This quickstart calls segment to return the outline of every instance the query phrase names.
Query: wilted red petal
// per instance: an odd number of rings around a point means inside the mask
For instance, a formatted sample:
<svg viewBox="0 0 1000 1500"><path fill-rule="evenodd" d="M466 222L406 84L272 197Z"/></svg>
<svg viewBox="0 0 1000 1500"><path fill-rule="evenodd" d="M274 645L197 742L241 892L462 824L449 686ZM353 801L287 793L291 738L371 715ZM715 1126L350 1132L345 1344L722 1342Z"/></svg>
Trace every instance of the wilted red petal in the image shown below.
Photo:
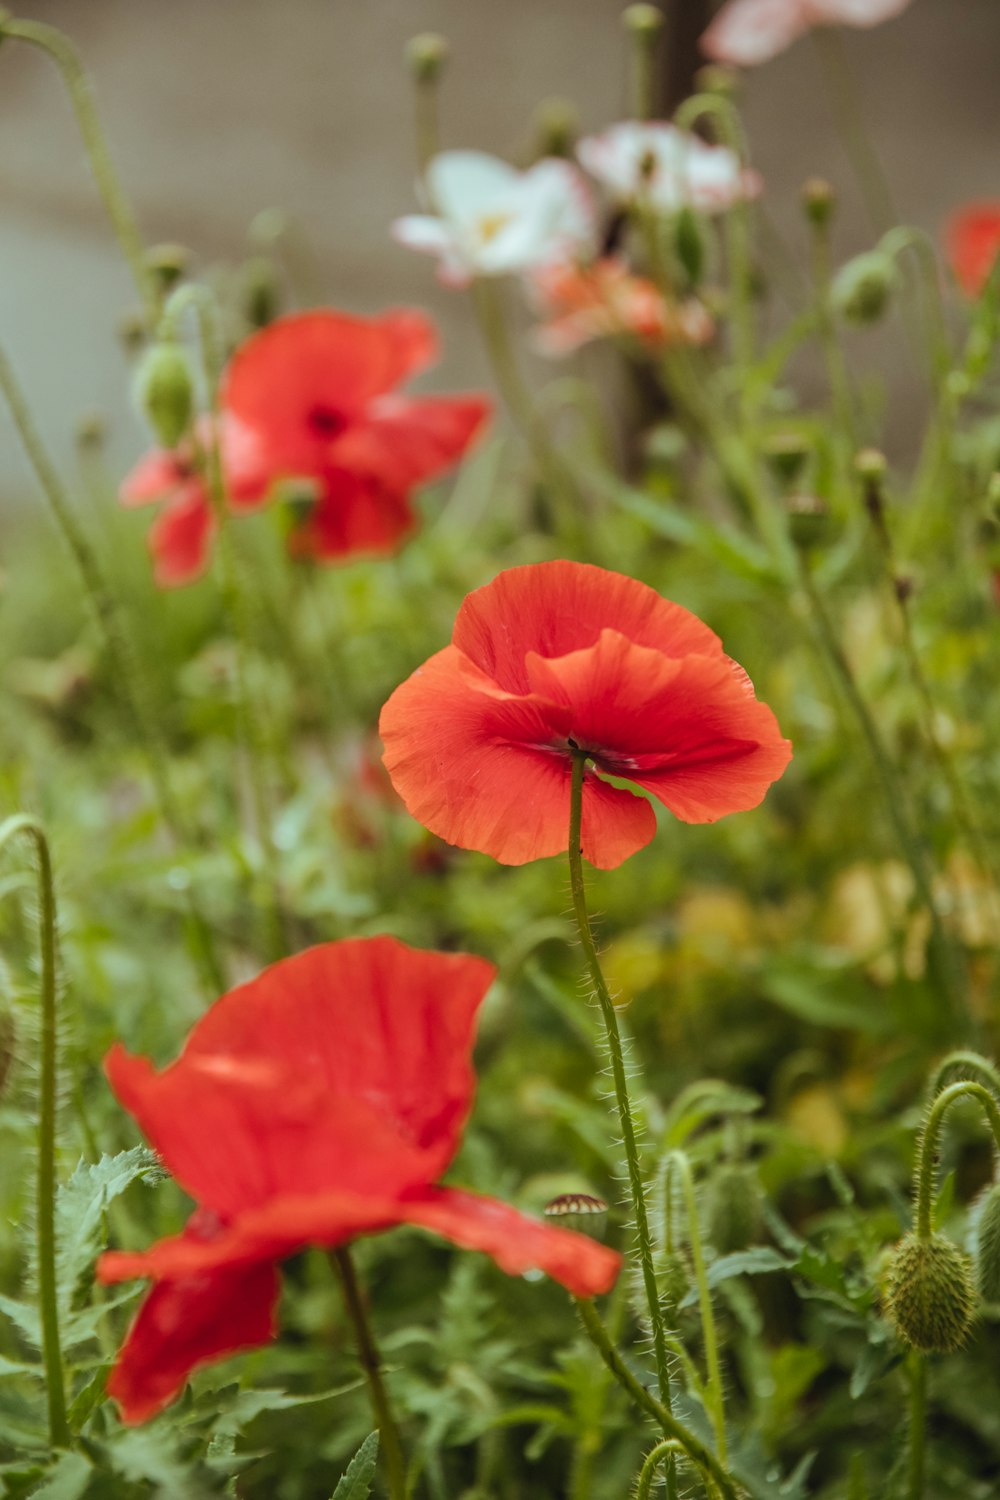
<svg viewBox="0 0 1000 1500"><path fill-rule="evenodd" d="M595 646L551 661L530 655L527 674L536 692L565 705L572 713L572 736L579 745L595 753L598 766L648 789L685 822L704 822L757 806L773 781L781 775L791 758L791 745L783 738L771 709L755 699L746 674L726 658L691 655L676 661L632 642L615 631L604 630Z"/></svg>
<svg viewBox="0 0 1000 1500"><path fill-rule="evenodd" d="M321 945L270 967L255 980L224 995L195 1026L178 1061L161 1071L115 1047L104 1064L115 1092L186 1190L227 1219L274 1199L335 1189L387 1198L407 1186L433 1180L452 1157L475 1089L470 1059L476 1010L495 974L493 966L471 955L414 950L388 936Z"/></svg>
<svg viewBox="0 0 1000 1500"><path fill-rule="evenodd" d="M963 290L970 296L976 296L982 291L1000 252L1000 202L985 202L969 206L954 216L947 225L946 234L947 253L956 277Z"/></svg>
<svg viewBox="0 0 1000 1500"><path fill-rule="evenodd" d="M431 397L416 399L388 395L373 403L363 420L349 428L335 446L336 461L360 473L369 474L388 488L404 492L442 474L459 460L480 431L491 409L486 397Z"/></svg>
<svg viewBox="0 0 1000 1500"><path fill-rule="evenodd" d="M708 656L722 655L722 645L715 633L696 616L635 579L594 566L559 560L509 569L465 598L456 618L452 642L486 674L509 692L530 692L525 659L530 651L545 657L557 657L594 644L603 629L617 630L631 641L676 658L693 652Z"/></svg>
<svg viewBox="0 0 1000 1500"><path fill-rule="evenodd" d="M402 1215L408 1223L431 1230L461 1247L487 1252L506 1273L514 1275L537 1269L543 1271L580 1298L607 1293L615 1283L622 1264L621 1255L587 1236L530 1218L512 1207L495 1199L448 1187L432 1189L418 1199L407 1199L402 1206Z"/></svg>
<svg viewBox="0 0 1000 1500"><path fill-rule="evenodd" d="M156 1414L178 1395L194 1369L200 1365L267 1342L275 1336L279 1279L275 1265L264 1263L155 1285L142 1302L107 1382L107 1393L117 1402L124 1422L139 1423Z"/></svg>
<svg viewBox="0 0 1000 1500"><path fill-rule="evenodd" d="M177 493L158 515L149 530L147 542L154 561L154 579L160 588L176 587L193 581L203 573L208 565L211 542L215 527L209 499L200 480L195 479Z"/></svg>

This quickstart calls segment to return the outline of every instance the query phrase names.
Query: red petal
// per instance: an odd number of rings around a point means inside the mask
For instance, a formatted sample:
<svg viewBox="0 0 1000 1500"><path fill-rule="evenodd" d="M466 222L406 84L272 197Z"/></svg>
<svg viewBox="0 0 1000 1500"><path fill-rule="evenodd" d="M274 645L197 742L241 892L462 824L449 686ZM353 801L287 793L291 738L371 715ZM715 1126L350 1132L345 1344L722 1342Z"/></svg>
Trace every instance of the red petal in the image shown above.
<svg viewBox="0 0 1000 1500"><path fill-rule="evenodd" d="M518 864L568 850L571 763L565 747L572 723L571 710L538 696L507 694L451 646L436 654L394 692L383 709L380 722L385 764L395 787L411 814L437 835L454 844L486 853L503 863ZM656 818L646 801L588 775L584 797L582 841L588 859L604 868L612 867L651 839Z"/></svg>
<svg viewBox="0 0 1000 1500"><path fill-rule="evenodd" d="M603 631L595 647L554 660L529 657L529 677L536 691L571 707L574 739L595 753L598 765L649 790L685 822L703 822L758 806L770 784L782 774L791 757L791 745L782 737L772 711L754 697L745 673L724 657L689 656L675 662L612 631Z"/></svg>
<svg viewBox="0 0 1000 1500"><path fill-rule="evenodd" d="M695 653L713 657L722 654L721 641L699 618L637 580L594 566L559 560L509 569L465 599L457 617L451 641L490 677L510 692L531 692L524 658L532 651L543 657L558 657L595 644L603 628L613 629L640 645L652 648L670 658Z"/></svg>
<svg viewBox="0 0 1000 1500"><path fill-rule="evenodd" d="M478 957L414 950L388 936L320 945L277 964L219 1000L196 1025L179 1060L158 1074L147 1061L114 1048L104 1064L114 1090L186 1190L227 1219L279 1197L333 1191L390 1198L404 1187L433 1180L453 1156L475 1087L470 1058L476 1011L496 971Z"/></svg>
<svg viewBox="0 0 1000 1500"><path fill-rule="evenodd" d="M610 1291L622 1266L622 1257L616 1252L582 1234L540 1222L497 1200L456 1189L438 1188L402 1205L402 1214L407 1222L433 1231L459 1246L485 1252L508 1274L517 1275L536 1268L545 1272L577 1297L589 1297Z"/></svg>
<svg viewBox="0 0 1000 1500"><path fill-rule="evenodd" d="M162 588L179 586L193 581L203 573L208 565L211 540L214 532L214 521L209 500L200 481L195 480L177 494L152 523L148 536L148 544L154 560L154 575L157 585Z"/></svg>
<svg viewBox="0 0 1000 1500"><path fill-rule="evenodd" d="M275 1309L280 1285L275 1265L259 1264L161 1284L153 1288L142 1303L107 1382L107 1392L118 1404L125 1423L141 1423L156 1414L179 1394L194 1368L241 1350L265 1344L276 1335Z"/></svg>
<svg viewBox="0 0 1000 1500"><path fill-rule="evenodd" d="M404 492L441 474L458 461L481 430L491 409L486 397L431 397L420 399L390 396L374 402L363 422L353 425L335 445L336 463L361 473L369 474L391 489Z"/></svg>
<svg viewBox="0 0 1000 1500"><path fill-rule="evenodd" d="M970 206L954 216L947 226L946 235L948 255L960 286L970 296L977 296L984 287L1000 251L1000 203L985 202Z"/></svg>
<svg viewBox="0 0 1000 1500"><path fill-rule="evenodd" d="M290 546L294 555L311 557L324 561L335 561L360 553L378 556L393 553L414 528L415 518L406 494L344 469L337 469L320 476L320 492L308 519L292 536Z"/></svg>
<svg viewBox="0 0 1000 1500"><path fill-rule="evenodd" d="M121 504L128 507L139 506L167 498L180 487L187 485L191 480L191 471L173 450L155 448L146 453L131 470L120 486L118 496Z"/></svg>

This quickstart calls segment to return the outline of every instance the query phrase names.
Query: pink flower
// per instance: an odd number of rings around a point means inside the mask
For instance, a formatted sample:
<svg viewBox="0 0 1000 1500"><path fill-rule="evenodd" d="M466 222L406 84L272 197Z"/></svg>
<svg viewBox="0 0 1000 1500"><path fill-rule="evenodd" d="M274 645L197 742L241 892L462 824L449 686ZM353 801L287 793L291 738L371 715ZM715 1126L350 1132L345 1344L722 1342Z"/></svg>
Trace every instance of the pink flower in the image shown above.
<svg viewBox="0 0 1000 1500"><path fill-rule="evenodd" d="M736 154L725 146L713 146L667 122L624 121L611 126L600 135L583 138L577 147L580 163L617 198L626 202L641 199L662 212L674 214L686 206L708 214L724 211L740 200L758 195L762 183L757 173L743 168Z"/></svg>
<svg viewBox="0 0 1000 1500"><path fill-rule="evenodd" d="M668 300L651 280L631 273L622 260L608 255L589 266L563 264L540 268L531 281L545 319L535 334L539 351L552 355L568 354L590 340L602 337L628 335L655 349L672 344L703 344L711 337L715 327L706 309L695 298L682 302Z"/></svg>
<svg viewBox="0 0 1000 1500"><path fill-rule="evenodd" d="M814 27L838 24L867 28L901 14L910 0L728 0L701 38L702 50L715 61L735 66L748 67L767 61L781 52Z"/></svg>

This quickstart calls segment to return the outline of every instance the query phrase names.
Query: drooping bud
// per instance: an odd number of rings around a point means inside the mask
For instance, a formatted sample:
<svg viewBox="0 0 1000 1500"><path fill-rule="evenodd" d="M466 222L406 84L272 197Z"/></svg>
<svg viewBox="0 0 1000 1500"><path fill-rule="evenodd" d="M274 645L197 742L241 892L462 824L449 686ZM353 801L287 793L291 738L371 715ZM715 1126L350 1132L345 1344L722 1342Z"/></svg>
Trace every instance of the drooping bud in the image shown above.
<svg viewBox="0 0 1000 1500"><path fill-rule="evenodd" d="M418 84L429 84L437 81L448 61L450 51L447 39L441 35L434 33L421 33L411 39L406 46L406 59L414 78Z"/></svg>
<svg viewBox="0 0 1000 1500"><path fill-rule="evenodd" d="M893 260L878 251L870 251L855 257L842 266L834 278L831 291L834 307L849 321L864 325L877 321L885 310L898 279Z"/></svg>
<svg viewBox="0 0 1000 1500"><path fill-rule="evenodd" d="M909 1232L894 1249L889 1261L885 1311L900 1338L911 1347L923 1353L949 1353L960 1347L967 1337L974 1319L975 1301L971 1258L943 1234L935 1233L925 1239Z"/></svg>
<svg viewBox="0 0 1000 1500"><path fill-rule="evenodd" d="M811 177L805 182L802 189L802 200L807 219L817 228L827 226L832 219L836 204L835 192L831 184L823 178Z"/></svg>
<svg viewBox="0 0 1000 1500"><path fill-rule="evenodd" d="M144 253L146 265L163 296L167 296L189 272L193 258L191 251L182 245L171 243L163 243L151 247Z"/></svg>
<svg viewBox="0 0 1000 1500"><path fill-rule="evenodd" d="M762 1213L760 1189L753 1169L743 1165L729 1164L721 1167L712 1178L708 1192L706 1206L706 1231L709 1239L721 1256L747 1248L757 1240L761 1229Z"/></svg>
<svg viewBox="0 0 1000 1500"><path fill-rule="evenodd" d="M995 1183L987 1192L982 1202L978 1221L976 1265L978 1290L983 1300L992 1303L1000 1302L1000 1183Z"/></svg>
<svg viewBox="0 0 1000 1500"><path fill-rule="evenodd" d="M167 341L159 341L151 346L142 357L134 376L133 393L137 408L149 423L158 442L167 449L175 448L190 425L194 406L193 386L187 356L178 344Z"/></svg>

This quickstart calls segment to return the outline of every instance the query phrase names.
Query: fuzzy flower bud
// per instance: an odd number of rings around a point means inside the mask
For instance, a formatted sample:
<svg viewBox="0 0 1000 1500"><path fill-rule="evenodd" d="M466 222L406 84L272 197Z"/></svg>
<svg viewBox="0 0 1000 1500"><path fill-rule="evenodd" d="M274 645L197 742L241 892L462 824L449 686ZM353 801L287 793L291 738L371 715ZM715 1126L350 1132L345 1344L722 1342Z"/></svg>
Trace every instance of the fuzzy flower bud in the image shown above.
<svg viewBox="0 0 1000 1500"><path fill-rule="evenodd" d="M730 1254L744 1249L755 1242L759 1236L762 1218L760 1193L755 1174L752 1169L741 1165L724 1165L715 1174L710 1184L706 1206L706 1229L708 1237L720 1255Z"/></svg>
<svg viewBox="0 0 1000 1500"><path fill-rule="evenodd" d="M841 267L834 279L831 290L834 306L849 321L862 324L875 322L882 316L896 283L896 272L892 260L876 250L856 256Z"/></svg>
<svg viewBox="0 0 1000 1500"><path fill-rule="evenodd" d="M626 7L622 14L622 21L627 30L641 37L655 36L664 26L664 16L657 6L646 3L635 3Z"/></svg>
<svg viewBox="0 0 1000 1500"><path fill-rule="evenodd" d="M935 1233L925 1240L910 1232L895 1247L889 1263L885 1310L890 1321L903 1342L923 1353L952 1352L962 1345L972 1326L975 1308L971 1258L943 1235Z"/></svg>
<svg viewBox="0 0 1000 1500"><path fill-rule="evenodd" d="M802 202L808 220L817 228L827 226L832 219L836 204L834 189L827 180L814 176L805 182L802 189Z"/></svg>
<svg viewBox="0 0 1000 1500"><path fill-rule="evenodd" d="M978 1239L976 1263L978 1289L983 1300L992 1303L1000 1303L1000 1184L994 1184L988 1191L983 1199L978 1224Z"/></svg>
<svg viewBox="0 0 1000 1500"><path fill-rule="evenodd" d="M421 33L411 39L406 45L406 58L411 71L417 83L424 84L434 83L440 76L449 58L449 45L446 37L433 33Z"/></svg>
<svg viewBox="0 0 1000 1500"><path fill-rule="evenodd" d="M187 358L183 350L175 343L162 341L152 345L142 357L134 377L133 391L136 407L148 422L158 442L169 450L175 447L190 425L194 402L192 382Z"/></svg>

